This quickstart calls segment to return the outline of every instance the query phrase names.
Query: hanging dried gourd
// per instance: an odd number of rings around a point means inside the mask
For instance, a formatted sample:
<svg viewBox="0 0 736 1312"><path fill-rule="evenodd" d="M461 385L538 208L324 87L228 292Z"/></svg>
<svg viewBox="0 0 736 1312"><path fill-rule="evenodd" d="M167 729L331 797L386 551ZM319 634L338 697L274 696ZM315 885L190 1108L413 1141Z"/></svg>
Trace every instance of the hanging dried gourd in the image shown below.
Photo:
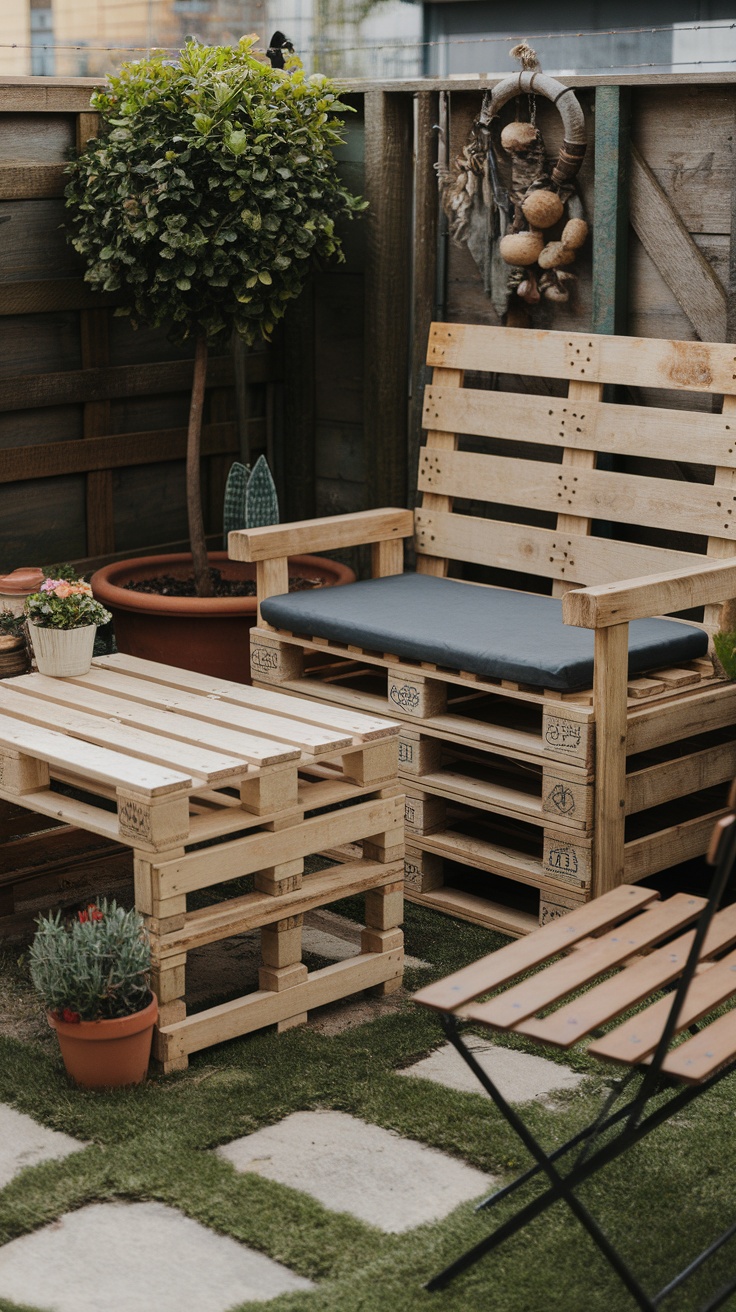
<svg viewBox="0 0 736 1312"><path fill-rule="evenodd" d="M524 64L522 71L500 82L483 100L481 111L472 128L468 143L456 161L454 172L438 166L442 202L449 219L451 236L467 245L483 274L484 286L500 317L508 311L511 296L533 306L542 299L559 303L567 301L576 276L568 271L589 230L574 183L586 152L585 116L572 90L540 71L534 52L524 43L510 51ZM537 94L549 99L560 112L564 130L563 144L554 167L550 169L543 139L534 119ZM506 103L525 94L531 99L531 121L516 120L499 129L499 113Z"/></svg>

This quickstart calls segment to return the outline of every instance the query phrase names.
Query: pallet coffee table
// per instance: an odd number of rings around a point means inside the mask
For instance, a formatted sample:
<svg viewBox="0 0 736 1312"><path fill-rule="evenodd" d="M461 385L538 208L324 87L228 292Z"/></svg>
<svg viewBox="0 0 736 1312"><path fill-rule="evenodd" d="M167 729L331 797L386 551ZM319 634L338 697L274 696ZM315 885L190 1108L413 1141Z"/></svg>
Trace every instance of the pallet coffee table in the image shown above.
<svg viewBox="0 0 736 1312"><path fill-rule="evenodd" d="M404 799L397 784L398 726L385 719L254 688L119 654L95 660L89 674L60 680L34 673L0 683L0 798L133 848L136 905L144 917L152 940L153 984L161 1008L153 1052L164 1072L187 1067L189 1053L272 1024L284 1029L305 1021L309 1010L369 987L386 994L400 987L403 968L402 904ZM255 929L260 929L262 958L258 991L188 1016L184 993L188 951ZM303 914L353 894L365 894L365 924L359 955L310 972L300 958ZM362 856L304 874L305 858L340 846L360 843ZM202 907L201 890L218 888L212 900ZM187 895L199 893L197 909L187 907ZM247 879L248 884L224 891L220 886Z"/></svg>

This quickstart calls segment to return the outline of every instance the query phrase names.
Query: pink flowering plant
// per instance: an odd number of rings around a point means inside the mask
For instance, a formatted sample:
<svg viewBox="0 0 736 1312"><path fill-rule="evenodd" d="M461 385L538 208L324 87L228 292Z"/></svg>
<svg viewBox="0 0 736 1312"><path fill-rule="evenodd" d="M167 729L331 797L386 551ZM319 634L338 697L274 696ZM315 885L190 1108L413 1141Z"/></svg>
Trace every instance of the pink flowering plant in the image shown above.
<svg viewBox="0 0 736 1312"><path fill-rule="evenodd" d="M105 624L111 620L111 613L94 598L89 584L80 580L74 581L49 577L44 580L39 591L28 596L25 603L25 614L36 627L62 629L66 630Z"/></svg>
<svg viewBox="0 0 736 1312"><path fill-rule="evenodd" d="M134 909L126 910L111 900L102 899L91 903L70 920L64 922L59 911L37 919L38 928L30 952L30 970L32 981L45 1007L56 1019L71 1023L123 1017L143 1010L151 1001L150 978L150 944L141 915Z"/></svg>

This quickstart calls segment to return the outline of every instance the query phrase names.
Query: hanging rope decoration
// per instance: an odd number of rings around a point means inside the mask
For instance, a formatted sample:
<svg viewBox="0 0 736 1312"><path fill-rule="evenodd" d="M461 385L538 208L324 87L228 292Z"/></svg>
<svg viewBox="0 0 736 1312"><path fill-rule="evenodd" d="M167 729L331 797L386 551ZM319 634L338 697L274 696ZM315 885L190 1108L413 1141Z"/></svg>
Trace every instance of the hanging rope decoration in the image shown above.
<svg viewBox="0 0 736 1312"><path fill-rule="evenodd" d="M454 171L437 165L440 190L452 237L467 244L482 273L485 287L500 317L507 312L512 295L533 306L543 298L551 302L567 302L575 275L568 270L589 233L574 184L586 151L585 121L580 104L570 88L541 72L535 52L524 41L509 52L522 63L522 71L500 82L485 98L466 145L456 161ZM563 120L564 138L558 158L551 171L544 143L536 121L536 95L542 95L556 106ZM517 99L517 119L499 131L499 111L510 100ZM518 99L526 93L530 101L530 121L520 120Z"/></svg>

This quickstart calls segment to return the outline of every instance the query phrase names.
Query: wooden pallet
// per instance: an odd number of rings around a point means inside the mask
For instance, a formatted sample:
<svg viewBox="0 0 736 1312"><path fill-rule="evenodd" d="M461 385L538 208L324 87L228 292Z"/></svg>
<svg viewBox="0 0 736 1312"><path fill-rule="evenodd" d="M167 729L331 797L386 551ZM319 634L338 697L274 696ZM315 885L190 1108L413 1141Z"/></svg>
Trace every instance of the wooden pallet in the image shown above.
<svg viewBox="0 0 736 1312"><path fill-rule="evenodd" d="M61 680L35 674L4 682L0 689L0 798L132 849L136 902L150 929L160 1016L154 1051L164 1070L181 1068L197 1049L275 1022L281 1029L304 1020L309 1009L370 986L387 992L399 987L402 975L401 900L404 800L396 784L398 726L386 720L295 699L124 656L97 659L88 675ZM190 950L253 928L261 928L263 960L259 992L192 1017L185 1014L185 957ZM358 892L366 897L366 922L360 955L334 968L309 974L301 962L301 925L304 912ZM362 845L361 854L349 864L303 875L305 858L345 843ZM193 910L186 896L244 878L252 881L253 889Z"/></svg>

